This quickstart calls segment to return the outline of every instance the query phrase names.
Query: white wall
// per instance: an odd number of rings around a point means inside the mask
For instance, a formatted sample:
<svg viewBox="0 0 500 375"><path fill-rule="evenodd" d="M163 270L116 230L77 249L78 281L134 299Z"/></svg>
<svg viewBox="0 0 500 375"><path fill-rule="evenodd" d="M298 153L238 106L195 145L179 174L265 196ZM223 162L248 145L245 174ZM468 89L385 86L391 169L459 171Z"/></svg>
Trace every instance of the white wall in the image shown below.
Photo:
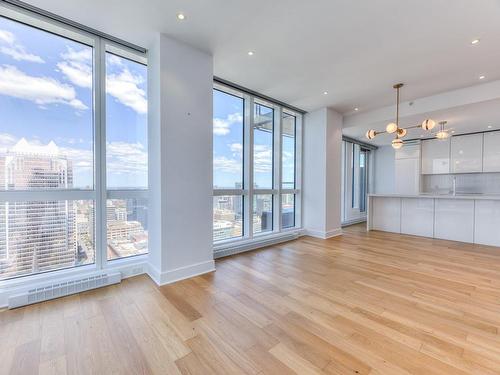
<svg viewBox="0 0 500 375"><path fill-rule="evenodd" d="M157 283L162 284L214 270L212 227L212 109L213 65L212 56L168 37L164 35L159 35L150 51L149 61L150 181L150 216L150 274Z"/></svg>
<svg viewBox="0 0 500 375"><path fill-rule="evenodd" d="M374 158L374 171L373 175L374 183L373 185L374 189L373 193L386 194L391 194L395 192L395 152L391 145L380 147L373 152Z"/></svg>
<svg viewBox="0 0 500 375"><path fill-rule="evenodd" d="M307 234L321 238L327 238L341 233L341 184L342 116L328 107L306 114L305 118L303 148L303 178L303 196L304 228Z"/></svg>

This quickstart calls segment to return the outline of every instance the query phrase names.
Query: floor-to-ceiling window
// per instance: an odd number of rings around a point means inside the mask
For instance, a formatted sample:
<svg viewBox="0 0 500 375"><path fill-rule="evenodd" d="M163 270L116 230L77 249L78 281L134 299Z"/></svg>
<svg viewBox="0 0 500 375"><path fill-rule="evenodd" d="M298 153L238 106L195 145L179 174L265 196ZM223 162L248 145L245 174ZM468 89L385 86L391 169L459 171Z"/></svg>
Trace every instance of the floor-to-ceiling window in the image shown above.
<svg viewBox="0 0 500 375"><path fill-rule="evenodd" d="M276 233L300 226L300 164L298 143L300 145L301 114L269 101L263 100L247 93L216 83L214 90L213 149L213 182L214 186L213 211L213 234L215 243L255 238Z"/></svg>
<svg viewBox="0 0 500 375"><path fill-rule="evenodd" d="M364 145L357 143L344 140L342 143L342 223L347 224L366 220L367 208L367 195L369 192L371 153L371 149Z"/></svg>
<svg viewBox="0 0 500 375"><path fill-rule="evenodd" d="M104 268L109 260L147 253L147 133L146 60L144 55L91 34L8 7L0 7L0 280L81 266Z"/></svg>

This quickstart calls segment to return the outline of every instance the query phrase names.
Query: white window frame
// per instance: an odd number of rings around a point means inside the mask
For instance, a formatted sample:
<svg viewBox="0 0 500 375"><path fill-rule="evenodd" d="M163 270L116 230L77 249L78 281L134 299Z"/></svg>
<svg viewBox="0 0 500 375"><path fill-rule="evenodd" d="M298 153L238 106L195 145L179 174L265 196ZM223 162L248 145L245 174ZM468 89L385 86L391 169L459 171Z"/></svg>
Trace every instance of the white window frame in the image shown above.
<svg viewBox="0 0 500 375"><path fill-rule="evenodd" d="M239 237L214 241L214 251L219 250L228 246L252 242L280 236L286 233L301 231L302 225L302 196L301 192L302 180L302 129L303 115L295 110L255 96L246 92L240 91L215 81L213 89L243 98L244 102L243 124L244 128L243 145L243 189L213 189L213 196L243 196L243 235ZM253 163L254 149L253 133L254 115L254 106L255 102L274 109L273 150L273 187L269 189L254 189L254 183ZM295 189L283 189L281 180L282 166L282 116L284 112L295 117ZM272 231L253 233L253 200L255 195L272 194L273 204L273 227ZM282 228L282 207L281 200L283 194L294 194L295 206L294 212L295 218L295 226L287 228Z"/></svg>
<svg viewBox="0 0 500 375"><path fill-rule="evenodd" d="M106 179L106 71L105 52L109 51L125 58L147 65L147 55L118 44L104 38L63 23L9 4L0 4L0 16L87 45L93 47L93 85L92 89L93 107L94 174L93 179L93 189L53 189L6 191L0 191L0 201L6 201L10 202L32 200L93 200L95 213L95 258L93 264L72 267L0 280L0 294L7 293L10 289L48 280L105 270L117 269L146 263L148 254L127 257L109 261L107 259L107 244L106 199L148 198L148 189L112 190L107 190Z"/></svg>

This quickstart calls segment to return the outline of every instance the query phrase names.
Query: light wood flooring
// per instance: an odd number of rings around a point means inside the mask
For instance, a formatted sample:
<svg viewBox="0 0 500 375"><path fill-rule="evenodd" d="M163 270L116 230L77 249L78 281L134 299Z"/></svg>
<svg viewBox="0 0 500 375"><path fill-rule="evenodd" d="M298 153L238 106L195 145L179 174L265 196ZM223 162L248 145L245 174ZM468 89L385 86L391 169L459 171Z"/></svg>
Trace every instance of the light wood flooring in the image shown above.
<svg viewBox="0 0 500 375"><path fill-rule="evenodd" d="M289 374L439 374L500 374L500 248L487 247L378 232L366 233L363 225L347 227L343 236L325 241L306 237L292 242L219 260L216 272L159 288L146 276L128 279L117 285L15 310L0 312L0 374L31 374Z"/></svg>

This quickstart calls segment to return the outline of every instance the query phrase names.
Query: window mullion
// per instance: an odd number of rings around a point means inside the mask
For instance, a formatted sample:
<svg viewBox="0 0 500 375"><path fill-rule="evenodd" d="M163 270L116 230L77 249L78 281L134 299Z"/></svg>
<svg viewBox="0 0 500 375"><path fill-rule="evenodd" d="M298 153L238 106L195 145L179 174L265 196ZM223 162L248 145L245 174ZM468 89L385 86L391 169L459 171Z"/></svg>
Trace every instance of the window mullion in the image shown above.
<svg viewBox="0 0 500 375"><path fill-rule="evenodd" d="M274 188L277 193L273 195L273 231L277 232L281 231L281 215L282 207L281 203L282 173L282 107L276 107L274 113L274 133L273 131L274 139L273 161L274 177Z"/></svg>
<svg viewBox="0 0 500 375"><path fill-rule="evenodd" d="M297 115L295 122L295 190L296 190L294 202L295 206L295 227L302 227L302 196L303 198L302 189L302 170L303 156L302 152L303 132L303 115Z"/></svg>
<svg viewBox="0 0 500 375"><path fill-rule="evenodd" d="M94 100L95 110L94 114L95 134L95 185L96 193L95 212L99 213L95 218L95 237L96 264L98 269L102 269L106 266L107 260L106 250L107 246L106 227L106 147L106 123L105 86L106 71L105 64L105 45L101 38L96 41L94 68Z"/></svg>
<svg viewBox="0 0 500 375"><path fill-rule="evenodd" d="M248 195L244 198L244 237L253 238L253 216L254 182L253 178L254 174L253 168L254 148L253 130L254 122L254 98L245 94L244 121L244 188L248 191Z"/></svg>

